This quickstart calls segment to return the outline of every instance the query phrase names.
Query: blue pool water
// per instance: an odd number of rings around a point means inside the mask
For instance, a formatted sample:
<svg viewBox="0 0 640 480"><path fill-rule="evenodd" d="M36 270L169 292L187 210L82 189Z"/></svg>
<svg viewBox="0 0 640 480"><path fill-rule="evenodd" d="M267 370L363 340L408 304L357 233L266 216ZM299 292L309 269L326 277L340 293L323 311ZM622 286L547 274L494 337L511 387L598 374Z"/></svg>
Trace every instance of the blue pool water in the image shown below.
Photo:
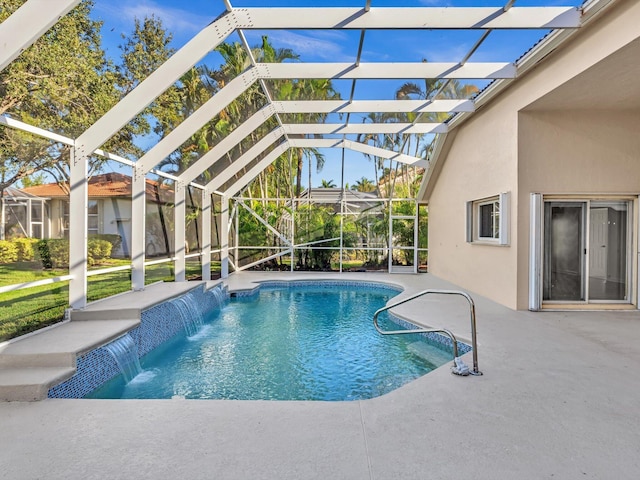
<svg viewBox="0 0 640 480"><path fill-rule="evenodd" d="M192 337L178 336L141 358L143 372L126 385L121 375L90 394L87 398L169 398L214 399L323 400L332 401L366 399L387 393L451 360L451 352L430 344L420 335L381 336L372 325L372 314L398 292L389 289L351 286L308 286L285 288L262 288L257 296L234 298L205 318L204 327ZM397 325L387 323L387 318L381 318L382 327L396 329Z"/></svg>

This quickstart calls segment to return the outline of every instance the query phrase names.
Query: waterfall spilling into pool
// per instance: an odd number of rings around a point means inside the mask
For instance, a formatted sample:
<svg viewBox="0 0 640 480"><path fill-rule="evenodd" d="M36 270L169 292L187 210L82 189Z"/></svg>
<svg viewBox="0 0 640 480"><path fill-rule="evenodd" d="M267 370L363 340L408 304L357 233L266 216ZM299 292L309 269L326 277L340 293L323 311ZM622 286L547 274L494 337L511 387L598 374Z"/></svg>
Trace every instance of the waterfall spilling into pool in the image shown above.
<svg viewBox="0 0 640 480"><path fill-rule="evenodd" d="M209 291L213 294L213 295L216 301L217 306L221 308L222 308L226 299L226 295L222 285L218 285L218 286Z"/></svg>
<svg viewBox="0 0 640 480"><path fill-rule="evenodd" d="M129 382L143 371L139 362L138 351L133 339L129 334L125 334L125 335L104 346L104 347L114 359L123 375L125 382Z"/></svg>
<svg viewBox="0 0 640 480"><path fill-rule="evenodd" d="M203 328L204 324L203 316L196 298L193 292L189 292L184 295L170 300L169 303L176 308L179 317L182 323L187 336L191 337L195 335Z"/></svg>

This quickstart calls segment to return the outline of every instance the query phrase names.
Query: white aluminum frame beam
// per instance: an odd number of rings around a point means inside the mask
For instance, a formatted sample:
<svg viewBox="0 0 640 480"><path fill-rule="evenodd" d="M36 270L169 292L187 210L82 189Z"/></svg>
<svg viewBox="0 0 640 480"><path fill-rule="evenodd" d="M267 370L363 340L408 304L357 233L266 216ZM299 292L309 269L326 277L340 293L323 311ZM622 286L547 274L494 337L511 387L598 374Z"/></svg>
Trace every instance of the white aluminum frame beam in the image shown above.
<svg viewBox="0 0 640 480"><path fill-rule="evenodd" d="M342 100L272 101L273 107L277 113L338 113L342 114L353 113L367 113L371 112L384 113L446 113L469 112L475 111L475 106L472 100L455 100L440 99L432 101L424 100L356 100L352 101Z"/></svg>
<svg viewBox="0 0 640 480"><path fill-rule="evenodd" d="M286 134L297 134L301 135L312 134L428 134L445 133L449 130L445 123L358 123L341 124L319 123L317 124L284 124L283 128Z"/></svg>
<svg viewBox="0 0 640 480"><path fill-rule="evenodd" d="M88 129L80 135L76 141L80 155L85 157L99 147L173 84L190 68L226 39L237 27L234 14L224 14L202 30L152 73L124 98L99 119Z"/></svg>
<svg viewBox="0 0 640 480"><path fill-rule="evenodd" d="M285 237L282 233L277 230L272 226L263 218L256 212L251 208L241 199L237 199L236 202L244 208L271 232L278 237L281 241L285 243L288 248L292 246L291 240Z"/></svg>
<svg viewBox="0 0 640 480"><path fill-rule="evenodd" d="M277 127L265 136L231 164L224 169L221 173L214 178L207 184L207 188L211 191L217 190L241 170L248 165L271 145L278 141L284 134L282 127Z"/></svg>
<svg viewBox="0 0 640 480"><path fill-rule="evenodd" d="M332 112L339 113L362 112L403 112L407 113L430 112L474 112L474 103L470 100L436 100L431 102L420 100L391 100L346 102L341 100L335 101L277 101L265 106L233 131L218 144L189 167L178 177L186 183L191 182L205 170L212 166L230 150L276 113L327 113ZM175 141L171 144L162 145L170 140L172 132L144 156L138 163L145 170L162 155L166 156L181 145L187 137ZM404 133L424 133L433 129L425 124L407 125L412 129ZM399 124L387 124L381 129L390 129L382 133L396 132L399 128L390 126ZM148 160L154 150L162 151L161 155L155 156L149 163L144 163L145 156ZM446 130L445 124L431 124L439 131ZM204 120L199 128L209 120ZM192 119L189 117L183 124ZM207 118L204 114L200 119Z"/></svg>
<svg viewBox="0 0 640 480"><path fill-rule="evenodd" d="M260 125L276 113L324 113L335 112L339 113L362 112L441 112L445 113L472 112L475 108L472 100L437 100L433 101L411 100L394 100L346 102L338 99L338 101L278 101L267 105L234 131L218 145L186 170L180 177L184 182L191 182ZM140 159L137 164L143 171L147 172L178 148L196 131L204 126L207 122L247 89L259 78L256 67L251 67L233 80L164 138Z"/></svg>
<svg viewBox="0 0 640 480"><path fill-rule="evenodd" d="M258 8L232 9L236 16L236 27L242 29L506 29L537 29L576 28L580 26L580 9L573 7L512 7L506 11L501 7L429 7L371 8L367 10L362 8L352 7L350 8Z"/></svg>
<svg viewBox="0 0 640 480"><path fill-rule="evenodd" d="M238 192L261 173L266 167L272 163L281 155L287 151L290 147L288 141L285 141L268 154L246 173L235 182L225 191L225 195L230 196L235 194Z"/></svg>
<svg viewBox="0 0 640 480"><path fill-rule="evenodd" d="M396 161L418 167L427 167L429 163L425 159L395 152L385 149L345 139L326 139L306 138L304 139L289 139L289 145L293 148L342 148L362 153Z"/></svg>
<svg viewBox="0 0 640 480"><path fill-rule="evenodd" d="M506 62L471 62L463 64L452 62L445 63L417 62L387 63L361 63L357 65L353 63L330 63L260 63L256 65L260 78L281 79L291 78L308 79L324 78L337 79L418 79L433 78L456 79L502 79L515 78L516 74L515 64Z"/></svg>
<svg viewBox="0 0 640 480"><path fill-rule="evenodd" d="M39 128L17 120L5 115L0 115L0 124L23 131L57 142L70 146L76 145L73 139ZM94 154L117 162L128 166L135 167L138 163L123 157L98 149L93 152ZM162 171L151 169L145 173L152 173L163 178L175 181L179 180L178 177ZM205 189L203 185L191 182L190 186L200 189Z"/></svg>
<svg viewBox="0 0 640 480"><path fill-rule="evenodd" d="M227 153L272 116L274 111L271 105L267 105L253 115L247 120L235 129L208 152L186 169L179 177L184 181L189 183L207 169L212 166Z"/></svg>
<svg viewBox="0 0 640 480"><path fill-rule="evenodd" d="M0 24L0 71L5 68L26 49L78 4L81 0L34 0L29 0Z"/></svg>
<svg viewBox="0 0 640 480"><path fill-rule="evenodd" d="M235 78L200 107L139 159L137 165L146 173L177 149L192 135L218 114L252 85L257 79L257 71L253 68L247 70Z"/></svg>
<svg viewBox="0 0 640 480"><path fill-rule="evenodd" d="M263 159L225 190L225 196L233 196L255 178L263 170L274 161L289 148L344 148L367 154L373 155L418 167L427 167L428 163L426 160L419 158L348 140L334 139L291 139L279 145ZM216 182L217 178L209 184L216 185L216 188L220 188L228 179L220 183ZM251 159L245 162L245 166L258 155L253 155Z"/></svg>

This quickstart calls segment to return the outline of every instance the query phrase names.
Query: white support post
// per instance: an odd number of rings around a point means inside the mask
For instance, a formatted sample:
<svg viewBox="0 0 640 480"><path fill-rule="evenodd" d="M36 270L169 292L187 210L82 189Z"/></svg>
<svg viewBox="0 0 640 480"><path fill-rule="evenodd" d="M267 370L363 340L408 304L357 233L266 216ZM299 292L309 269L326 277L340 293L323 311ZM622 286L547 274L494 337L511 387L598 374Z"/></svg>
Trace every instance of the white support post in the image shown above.
<svg viewBox="0 0 640 480"><path fill-rule="evenodd" d="M414 268L413 269L413 273L416 274L418 273L418 259L419 237L419 231L418 233L419 223L418 221L419 217L419 206L416 200L415 205L414 230L413 259L414 259L413 264Z"/></svg>
<svg viewBox="0 0 640 480"><path fill-rule="evenodd" d="M240 223L239 216L240 208L236 205L233 214L234 212L233 220L235 225L234 236L234 259L235 263L234 267L237 271L240 266L240 259L239 246L240 240L239 229Z"/></svg>
<svg viewBox="0 0 640 480"><path fill-rule="evenodd" d="M69 303L72 309L83 309L87 303L87 233L88 221L87 217L88 209L88 159L78 151L77 146L71 150L70 173L70 216L73 220L69 226L69 273L72 277L69 287Z"/></svg>
<svg viewBox="0 0 640 480"><path fill-rule="evenodd" d="M184 282L186 278L185 242L186 240L186 185L181 182L176 182L175 186L174 201L174 237L175 259L175 282Z"/></svg>
<svg viewBox="0 0 640 480"><path fill-rule="evenodd" d="M229 274L229 199L226 195L221 197L221 207L220 230L221 233L220 244L221 278L228 278Z"/></svg>
<svg viewBox="0 0 640 480"><path fill-rule="evenodd" d="M202 192L202 227L201 236L202 254L201 258L202 270L202 280L207 281L211 280L211 238L212 216L212 210L211 193L205 188Z"/></svg>
<svg viewBox="0 0 640 480"><path fill-rule="evenodd" d="M132 193L132 243L131 247L132 263L132 289L136 291L143 290L145 285L145 267L146 217L146 176L140 167L136 166L133 170Z"/></svg>
<svg viewBox="0 0 640 480"><path fill-rule="evenodd" d="M388 232L388 273L393 273L393 224L392 213L393 209L391 199L388 202L388 215L389 219Z"/></svg>

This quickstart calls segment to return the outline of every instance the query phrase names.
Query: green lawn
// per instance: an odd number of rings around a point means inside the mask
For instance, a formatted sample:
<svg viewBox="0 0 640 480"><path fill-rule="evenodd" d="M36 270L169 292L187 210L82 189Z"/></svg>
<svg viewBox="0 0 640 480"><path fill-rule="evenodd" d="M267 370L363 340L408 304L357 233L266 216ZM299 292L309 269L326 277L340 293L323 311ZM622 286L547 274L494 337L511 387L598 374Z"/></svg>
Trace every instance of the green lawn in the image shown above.
<svg viewBox="0 0 640 480"><path fill-rule="evenodd" d="M0 294L0 341L7 340L61 321L68 304L68 281L15 291ZM0 285L10 285L40 280L68 274L67 270L43 270L37 262L19 262L17 263L0 265ZM88 301L93 301L131 290L130 271L126 270L107 274L88 277ZM174 281L173 263L147 266L145 284L161 281ZM187 279L200 279L200 264L196 261L187 261ZM128 260L111 259L106 263L92 269L129 264ZM214 262L211 270L219 271L219 265Z"/></svg>

